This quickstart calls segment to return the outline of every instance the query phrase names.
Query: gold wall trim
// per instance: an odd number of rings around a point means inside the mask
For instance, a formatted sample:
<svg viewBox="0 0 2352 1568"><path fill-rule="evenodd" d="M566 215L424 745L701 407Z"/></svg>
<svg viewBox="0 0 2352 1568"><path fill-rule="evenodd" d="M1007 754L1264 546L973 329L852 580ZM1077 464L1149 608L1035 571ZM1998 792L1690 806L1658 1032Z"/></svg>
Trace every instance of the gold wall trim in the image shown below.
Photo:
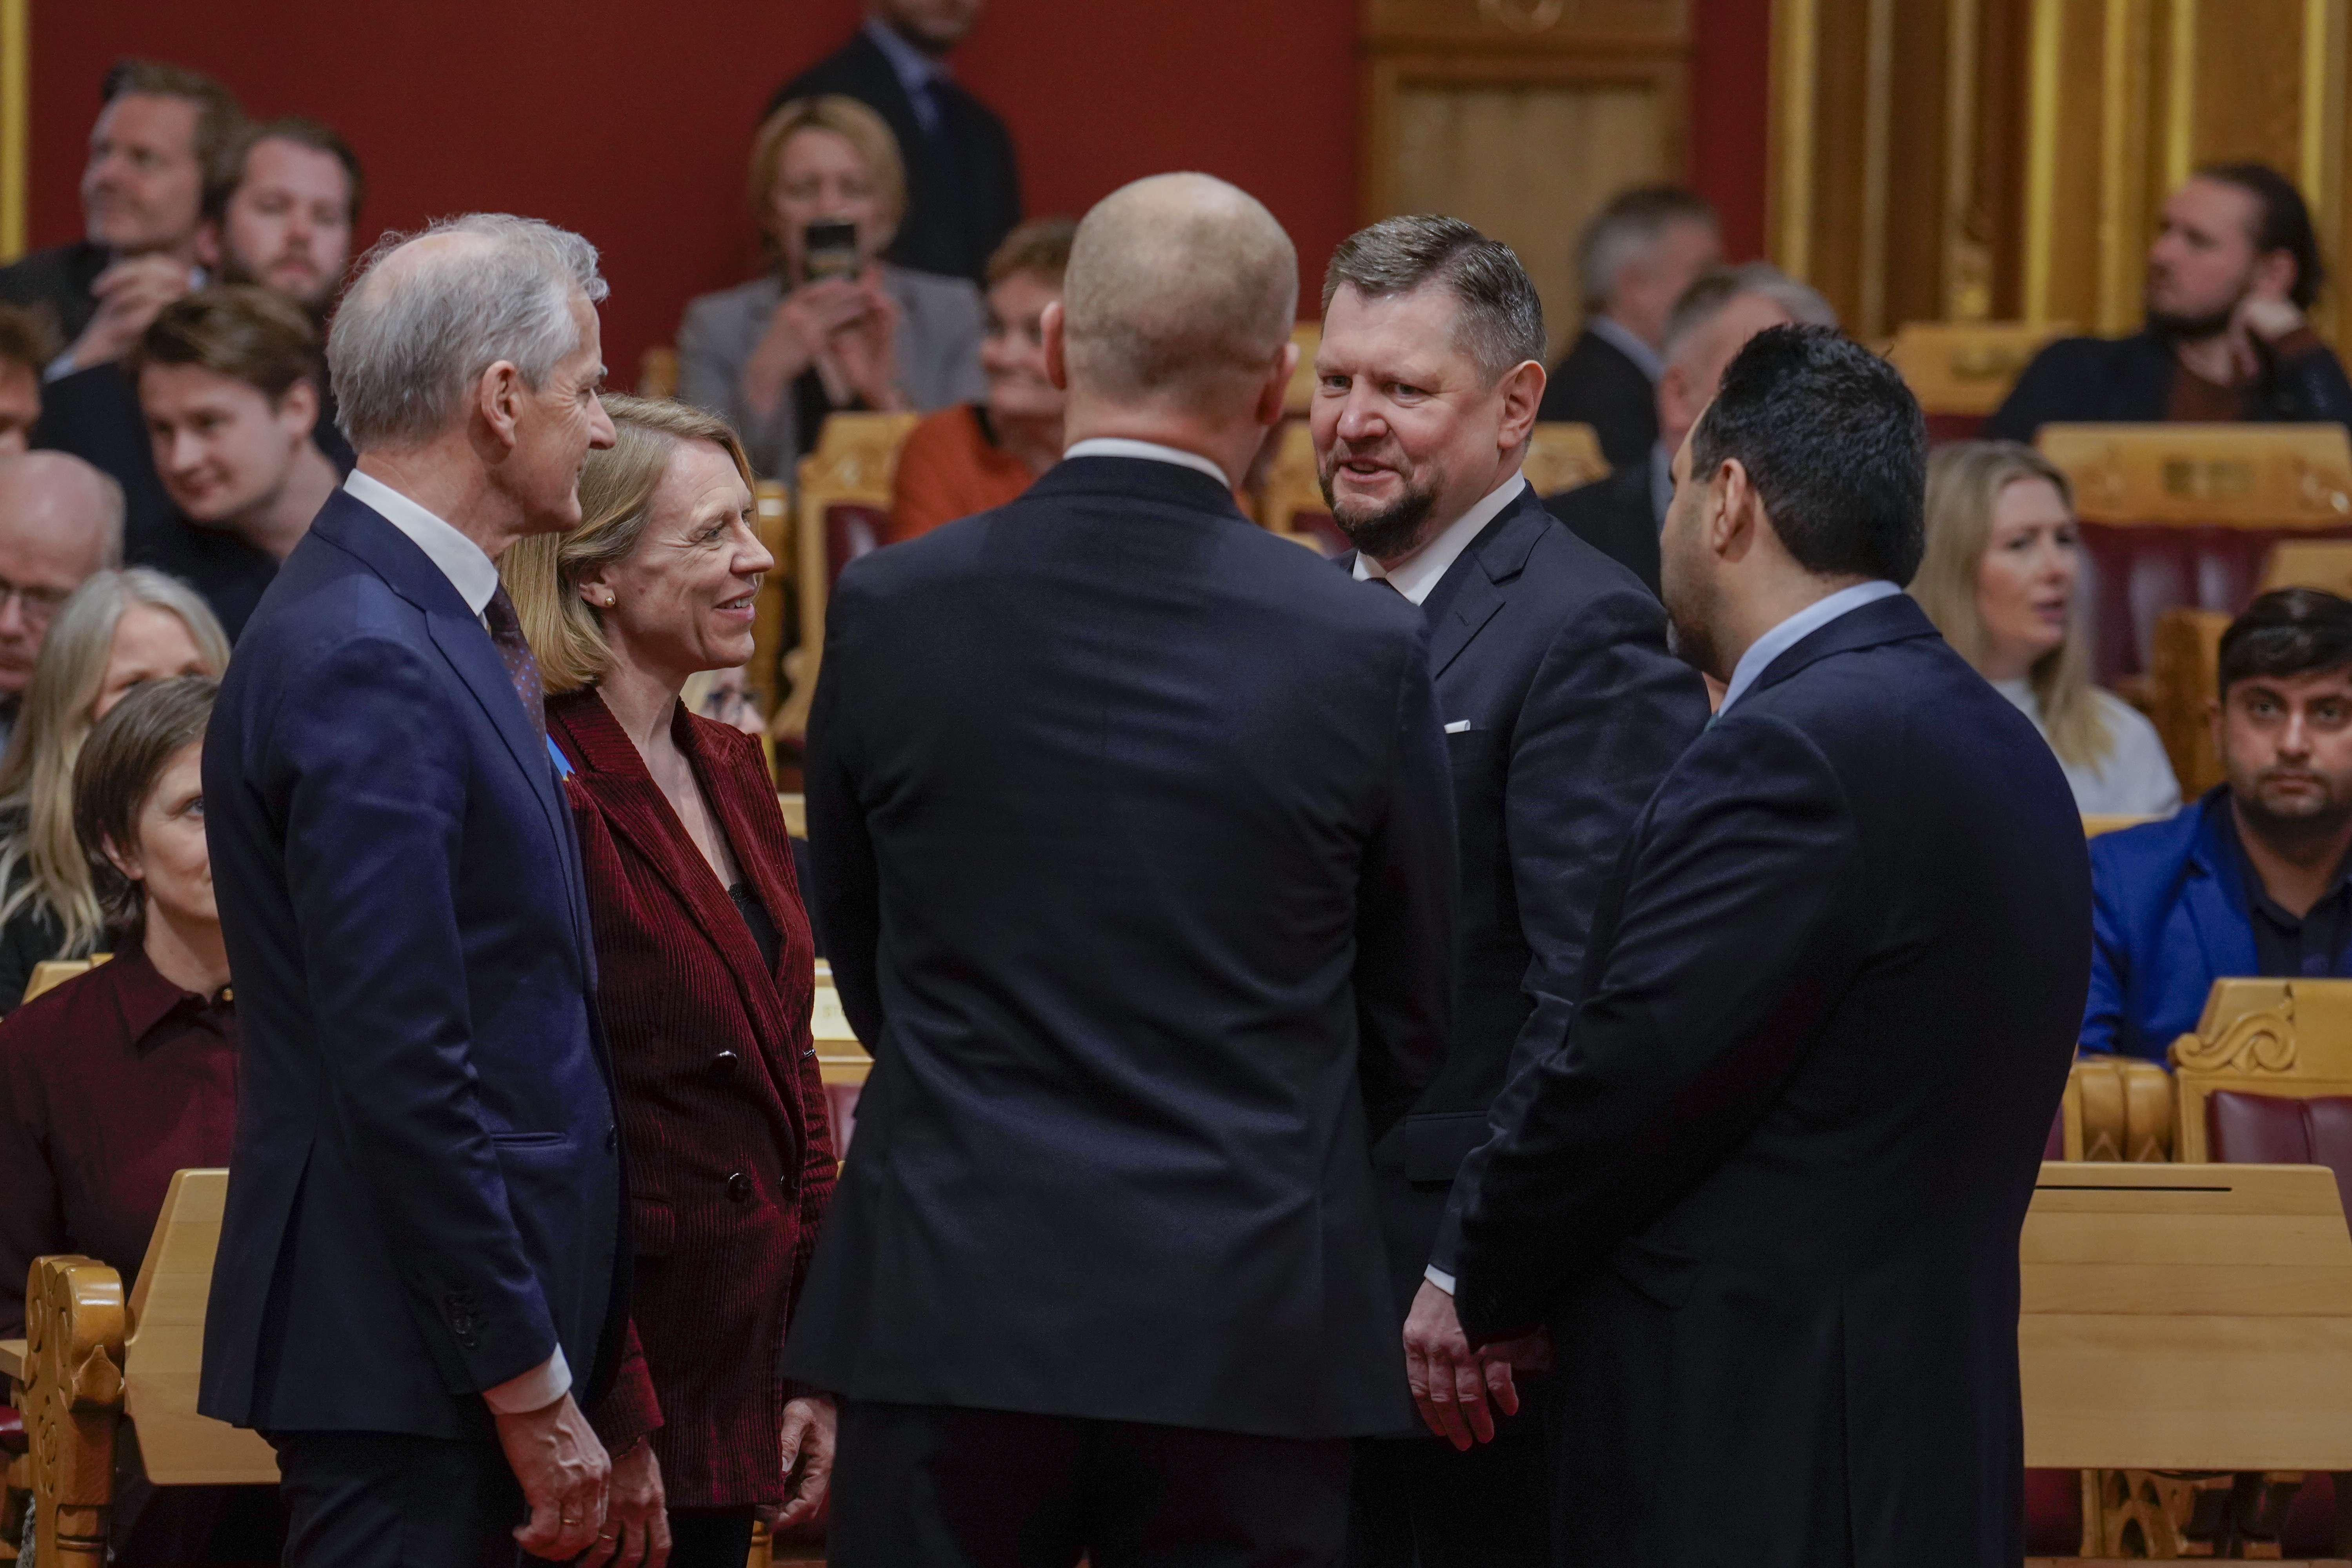
<svg viewBox="0 0 2352 1568"><path fill-rule="evenodd" d="M2102 108L2097 258L2096 329L2104 333L2121 333L2134 327L2141 309L2146 194L2144 138L2150 76L2148 52L2153 40L2148 0L2107 0L2102 43Z"/></svg>
<svg viewBox="0 0 2352 1568"><path fill-rule="evenodd" d="M2168 79L2165 121L2165 188L2169 192L2188 179L2194 163L2198 0L2170 0L2171 33L2168 50Z"/></svg>
<svg viewBox="0 0 2352 1568"><path fill-rule="evenodd" d="M1895 0L1870 0L1866 16L1862 224L1858 311L1862 334L1874 339L1889 331L1885 304L1892 139Z"/></svg>
<svg viewBox="0 0 2352 1568"><path fill-rule="evenodd" d="M2346 0L2305 0L2303 41L2304 77L2301 123L2301 184L2307 199L2321 208L2331 207L2345 129L2343 116L2343 81Z"/></svg>
<svg viewBox="0 0 2352 1568"><path fill-rule="evenodd" d="M2032 0L2029 75L2023 313L2029 321L2039 322L2051 319L2060 117L2061 69L2065 0Z"/></svg>
<svg viewBox="0 0 2352 1568"><path fill-rule="evenodd" d="M0 0L0 261L13 260L24 253L27 240L29 164L29 0Z"/></svg>
<svg viewBox="0 0 2352 1568"><path fill-rule="evenodd" d="M1941 226L1942 290L1946 315L1952 320L1983 320L1990 315L1990 261L1979 237L1973 233L1978 178L1977 149L1979 83L1980 0L1948 0L1944 138L1945 182Z"/></svg>
<svg viewBox="0 0 2352 1568"><path fill-rule="evenodd" d="M1769 166L1768 208L1771 215L1770 241L1775 263L1795 279L1806 279L1811 274L1813 215L1812 193L1816 136L1818 23L1817 0L1774 0L1771 14L1771 134L1775 144Z"/></svg>

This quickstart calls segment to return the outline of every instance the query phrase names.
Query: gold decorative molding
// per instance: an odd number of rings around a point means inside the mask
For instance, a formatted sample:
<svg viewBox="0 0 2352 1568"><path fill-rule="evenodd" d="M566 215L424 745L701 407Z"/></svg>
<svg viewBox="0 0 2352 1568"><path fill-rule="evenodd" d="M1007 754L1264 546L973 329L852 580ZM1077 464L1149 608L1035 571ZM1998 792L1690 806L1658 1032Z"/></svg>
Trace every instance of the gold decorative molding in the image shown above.
<svg viewBox="0 0 2352 1568"><path fill-rule="evenodd" d="M27 245L29 182L29 0L0 0L0 262L12 260L23 254Z"/></svg>
<svg viewBox="0 0 2352 1568"><path fill-rule="evenodd" d="M1478 0L1481 14L1513 32L1528 35L1547 32L1558 25L1564 12L1564 0Z"/></svg>
<svg viewBox="0 0 2352 1568"><path fill-rule="evenodd" d="M1771 12L1768 192L1769 245L1775 263L1792 277L1809 280L1812 268L1813 185L1817 128L1819 0L1776 0Z"/></svg>
<svg viewBox="0 0 2352 1568"><path fill-rule="evenodd" d="M2060 132L2061 68L2066 0L2033 0L2031 19L2024 249L2023 316L2029 322L2047 321L2052 316Z"/></svg>
<svg viewBox="0 0 2352 1568"><path fill-rule="evenodd" d="M127 1323L121 1278L113 1268L80 1255L37 1258L29 1272L27 1286L26 1374L20 1395L37 1500L36 1559L46 1568L105 1568L116 1429L122 1407L124 1343Z"/></svg>
<svg viewBox="0 0 2352 1568"><path fill-rule="evenodd" d="M2173 1044L2168 1054L2176 1069L2197 1072L2285 1073L2294 1069L2299 1054L2294 1029L2294 996L2291 987L2275 1008L2253 1012L2237 1020L2210 1042L2196 1034L2182 1034Z"/></svg>

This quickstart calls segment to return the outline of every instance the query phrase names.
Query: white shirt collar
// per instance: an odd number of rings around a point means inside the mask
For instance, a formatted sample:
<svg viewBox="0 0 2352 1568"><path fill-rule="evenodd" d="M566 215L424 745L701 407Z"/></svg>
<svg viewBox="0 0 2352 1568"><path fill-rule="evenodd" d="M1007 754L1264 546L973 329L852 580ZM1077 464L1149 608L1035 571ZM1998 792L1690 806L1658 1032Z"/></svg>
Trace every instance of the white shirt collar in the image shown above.
<svg viewBox="0 0 2352 1568"><path fill-rule="evenodd" d="M1080 441L1066 449L1064 458L1108 457L1164 462L1193 469L1215 479L1220 487L1231 492L1233 482L1215 463L1200 455L1160 444L1120 437L1094 437Z"/></svg>
<svg viewBox="0 0 2352 1568"><path fill-rule="evenodd" d="M1663 374L1664 362L1658 351L1629 329L1607 315L1596 313L1587 319L1586 328L1622 353L1639 367L1654 386Z"/></svg>
<svg viewBox="0 0 2352 1568"><path fill-rule="evenodd" d="M414 542L450 581L476 617L479 617L499 586L498 570L488 556L470 539L406 495L355 468L345 480L345 490L380 514Z"/></svg>
<svg viewBox="0 0 2352 1568"><path fill-rule="evenodd" d="M1359 582L1384 577L1400 595L1417 605L1422 604L1465 550L1506 507L1513 502L1526 483L1520 471L1516 470L1501 484L1411 556L1387 569L1360 551L1357 552L1352 574Z"/></svg>
<svg viewBox="0 0 2352 1568"><path fill-rule="evenodd" d="M1854 584L1832 594L1791 616L1760 637L1738 661L1717 714L1727 713L1777 658L1812 633L1861 606L1902 593L1900 586L1883 578Z"/></svg>

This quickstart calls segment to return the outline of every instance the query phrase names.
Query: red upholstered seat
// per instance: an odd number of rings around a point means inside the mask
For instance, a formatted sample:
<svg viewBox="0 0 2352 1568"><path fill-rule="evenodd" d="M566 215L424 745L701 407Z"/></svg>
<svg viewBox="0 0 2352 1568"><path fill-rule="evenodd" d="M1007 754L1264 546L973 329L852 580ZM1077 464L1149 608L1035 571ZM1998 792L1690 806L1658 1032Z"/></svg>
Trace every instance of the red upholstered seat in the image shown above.
<svg viewBox="0 0 2352 1568"><path fill-rule="evenodd" d="M1927 438L1931 447L1950 442L1976 440L1982 437L1990 416L1949 413L1927 413L1925 416Z"/></svg>
<svg viewBox="0 0 2352 1568"><path fill-rule="evenodd" d="M835 582L847 563L877 548L885 534L887 510L876 506L842 502L825 507L824 519L827 586Z"/></svg>
<svg viewBox="0 0 2352 1568"><path fill-rule="evenodd" d="M1307 535L1316 541L1318 548L1327 558L1335 558L1353 549L1353 544L1328 512L1318 510L1301 510L1292 516L1289 526L1293 531Z"/></svg>
<svg viewBox="0 0 2352 1568"><path fill-rule="evenodd" d="M27 1439L23 1425L21 1412L12 1405L0 1405L0 1453L11 1456L22 1455L27 1452Z"/></svg>
<svg viewBox="0 0 2352 1568"><path fill-rule="evenodd" d="M853 1083L826 1083L825 1091L836 1159L845 1159L855 1125L855 1111L863 1085Z"/></svg>
<svg viewBox="0 0 2352 1568"><path fill-rule="evenodd" d="M2082 1535L2081 1471L2067 1469L2028 1469L2024 1471L2025 1522L2024 1552L2030 1556L2073 1557L2079 1552Z"/></svg>
<svg viewBox="0 0 2352 1568"><path fill-rule="evenodd" d="M2064 1156L2064 1117L2063 1109L2054 1118L2045 1140L2044 1160L2063 1160Z"/></svg>

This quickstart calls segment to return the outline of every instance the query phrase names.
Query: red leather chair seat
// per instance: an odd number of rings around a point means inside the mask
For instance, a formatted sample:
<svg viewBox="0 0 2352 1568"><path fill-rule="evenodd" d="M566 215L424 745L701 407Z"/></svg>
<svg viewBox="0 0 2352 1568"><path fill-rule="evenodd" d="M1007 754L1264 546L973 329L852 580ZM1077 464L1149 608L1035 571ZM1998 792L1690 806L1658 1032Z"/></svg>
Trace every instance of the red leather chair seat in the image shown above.
<svg viewBox="0 0 2352 1568"><path fill-rule="evenodd" d="M843 502L826 507L824 516L828 588L849 562L877 548L884 536L887 514L885 509L866 505Z"/></svg>
<svg viewBox="0 0 2352 1568"><path fill-rule="evenodd" d="M2082 1538L2081 1472L2074 1469L2028 1469L2024 1471L2025 1523L2024 1552L2029 1556L2070 1558L2078 1555Z"/></svg>
<svg viewBox="0 0 2352 1568"><path fill-rule="evenodd" d="M2063 1160L2064 1156L2064 1118L2063 1109L2054 1118L2046 1138L2043 1156L2044 1160Z"/></svg>
<svg viewBox="0 0 2352 1568"><path fill-rule="evenodd" d="M1945 413L1929 413L1925 416L1927 439L1931 447L1952 442L1981 439L1990 416Z"/></svg>
<svg viewBox="0 0 2352 1568"><path fill-rule="evenodd" d="M854 1131L856 1109L863 1085L851 1083L827 1083L825 1087L829 1116L836 1159L845 1159Z"/></svg>
<svg viewBox="0 0 2352 1568"><path fill-rule="evenodd" d="M22 1455L27 1452L27 1439L23 1425L21 1412L12 1405L0 1405L0 1454L14 1456Z"/></svg>

